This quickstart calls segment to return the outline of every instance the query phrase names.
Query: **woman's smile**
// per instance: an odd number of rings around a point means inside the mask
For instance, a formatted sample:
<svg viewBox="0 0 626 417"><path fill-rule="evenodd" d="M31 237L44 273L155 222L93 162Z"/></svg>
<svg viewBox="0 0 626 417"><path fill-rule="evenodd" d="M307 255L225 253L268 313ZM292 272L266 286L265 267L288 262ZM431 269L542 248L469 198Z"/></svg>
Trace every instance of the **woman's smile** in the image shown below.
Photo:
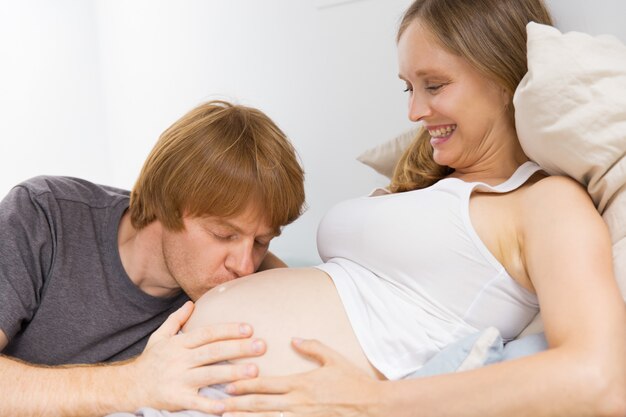
<svg viewBox="0 0 626 417"><path fill-rule="evenodd" d="M452 125L447 125L427 126L426 128L431 136L430 142L433 147L442 144L450 139L458 125L454 124Z"/></svg>

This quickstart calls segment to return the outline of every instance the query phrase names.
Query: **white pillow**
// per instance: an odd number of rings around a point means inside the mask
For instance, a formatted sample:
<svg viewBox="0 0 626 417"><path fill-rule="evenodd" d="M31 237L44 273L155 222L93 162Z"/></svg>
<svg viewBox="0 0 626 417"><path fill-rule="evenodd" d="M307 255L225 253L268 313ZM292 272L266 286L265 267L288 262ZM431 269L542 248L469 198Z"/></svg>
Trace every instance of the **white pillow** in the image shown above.
<svg viewBox="0 0 626 417"><path fill-rule="evenodd" d="M528 43L528 72L516 90L514 100L517 132L525 153L549 173L567 175L584 184L611 231L615 275L626 300L626 46L616 38L605 35L596 37L576 32L562 33L550 26L531 23L527 25Z"/></svg>

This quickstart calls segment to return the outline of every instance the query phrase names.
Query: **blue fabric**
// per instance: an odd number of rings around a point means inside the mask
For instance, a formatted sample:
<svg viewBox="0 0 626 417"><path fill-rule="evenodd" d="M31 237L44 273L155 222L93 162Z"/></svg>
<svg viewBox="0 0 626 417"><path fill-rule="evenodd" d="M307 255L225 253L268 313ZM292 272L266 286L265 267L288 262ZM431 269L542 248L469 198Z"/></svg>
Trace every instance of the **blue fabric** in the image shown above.
<svg viewBox="0 0 626 417"><path fill-rule="evenodd" d="M497 329L492 327L485 330L470 335L446 347L431 359L421 368L407 377L410 378L423 377L472 369L482 366L501 361L503 357L504 343Z"/></svg>
<svg viewBox="0 0 626 417"><path fill-rule="evenodd" d="M500 335L495 328L490 328L468 336L445 348L427 362L422 368L407 377L410 378L423 377L472 369L502 361L514 359L533 354L546 350L548 346L544 333L534 334L512 341L504 345Z"/></svg>
<svg viewBox="0 0 626 417"><path fill-rule="evenodd" d="M544 333L539 333L526 336L508 343L505 346L502 360L509 360L521 357L526 356L546 350L548 346Z"/></svg>

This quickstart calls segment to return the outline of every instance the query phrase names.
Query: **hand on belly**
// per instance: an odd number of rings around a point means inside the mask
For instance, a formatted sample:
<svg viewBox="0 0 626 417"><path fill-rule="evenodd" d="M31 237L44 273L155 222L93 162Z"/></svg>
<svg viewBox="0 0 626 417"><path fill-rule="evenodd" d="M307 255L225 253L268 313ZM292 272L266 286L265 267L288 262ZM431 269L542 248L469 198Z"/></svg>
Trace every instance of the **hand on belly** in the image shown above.
<svg viewBox="0 0 626 417"><path fill-rule="evenodd" d="M254 337L262 339L267 343L267 352L261 357L241 359L242 362L258 364L260 375L267 376L287 375L308 371L320 365L296 353L291 346L291 338L296 337L307 339L316 339L336 350L375 378L381 378L380 374L369 364L354 334L332 280L323 271L313 268L290 269L283 268L269 270L223 284L209 291L198 300L193 315L185 326L186 330L217 323L230 322L241 322L250 324L254 330Z"/></svg>

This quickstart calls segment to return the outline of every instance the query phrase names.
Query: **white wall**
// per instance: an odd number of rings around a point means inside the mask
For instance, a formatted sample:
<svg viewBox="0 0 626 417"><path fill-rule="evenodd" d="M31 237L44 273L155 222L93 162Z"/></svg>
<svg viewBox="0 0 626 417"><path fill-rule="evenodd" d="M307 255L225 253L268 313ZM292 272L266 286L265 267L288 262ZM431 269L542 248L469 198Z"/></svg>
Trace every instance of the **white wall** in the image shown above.
<svg viewBox="0 0 626 417"><path fill-rule="evenodd" d="M10 1L0 0L0 196L4 195L12 185L37 174L62 174L79 176L102 182L109 179L108 145L105 139L104 108L96 50L96 36L93 3L82 0L38 0Z"/></svg>
<svg viewBox="0 0 626 417"><path fill-rule="evenodd" d="M143 0L102 0L96 2L99 31L99 43L108 113L109 144L114 155L111 182L118 186L130 187L144 159L160 132L190 108L207 99L220 97L259 107L271 116L286 132L295 144L306 170L306 190L309 208L304 216L284 231L283 235L272 244L272 250L293 264L316 262L315 232L321 216L334 203L344 198L364 194L381 179L353 160L360 150L388 138L407 127L401 84L396 75L394 37L396 22L409 0L369 0L317 10L315 1L267 0L193 1Z"/></svg>
<svg viewBox="0 0 626 417"><path fill-rule="evenodd" d="M394 36L399 16L410 0L350 0L334 7L316 8L331 0L0 0L0 167L0 194L5 194L11 185L38 173L73 175L126 188L131 187L142 163L161 131L197 103L213 98L225 98L261 108L283 128L295 144L305 166L308 212L271 245L273 250L293 264L316 262L315 231L322 214L337 201L369 192L372 187L384 184L384 179L354 160L357 153L408 128L402 84L397 78ZM625 41L626 2L622 0L549 0L561 29L615 34Z"/></svg>
<svg viewBox="0 0 626 417"><path fill-rule="evenodd" d="M555 25L562 31L582 31L593 35L610 34L619 38L622 42L626 42L626 0L545 0L554 15L555 19Z"/></svg>

